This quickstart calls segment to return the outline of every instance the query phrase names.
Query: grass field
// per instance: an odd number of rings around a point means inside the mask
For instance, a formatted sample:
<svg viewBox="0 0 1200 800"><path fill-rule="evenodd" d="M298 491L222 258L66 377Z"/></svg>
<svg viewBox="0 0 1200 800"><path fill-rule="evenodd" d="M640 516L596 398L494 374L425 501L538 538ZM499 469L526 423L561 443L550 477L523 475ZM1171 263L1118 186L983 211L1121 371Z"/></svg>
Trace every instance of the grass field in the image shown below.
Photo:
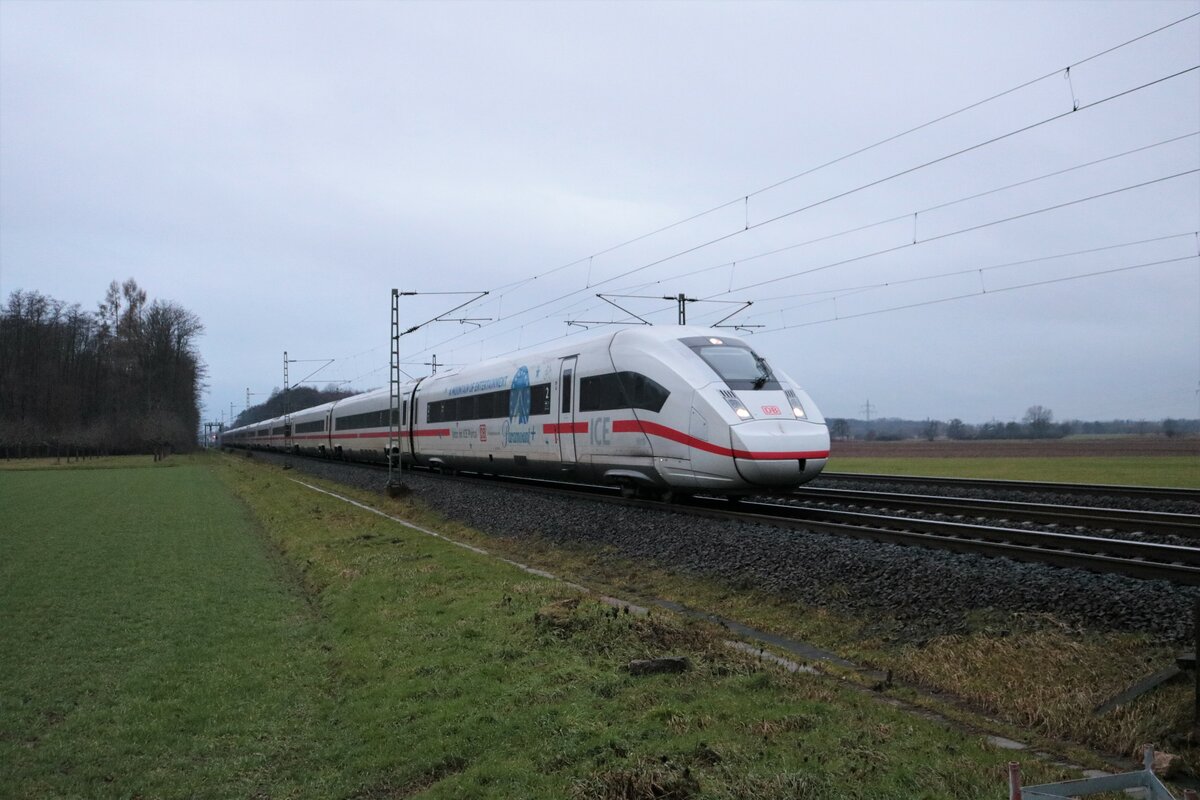
<svg viewBox="0 0 1200 800"><path fill-rule="evenodd" d="M129 469L145 467L173 467L183 463L178 459L171 459L155 461L152 455L137 455L133 456L101 456L70 460L65 457L59 458L39 458L0 460L0 471L57 470L102 469L116 468L121 469Z"/></svg>
<svg viewBox="0 0 1200 800"><path fill-rule="evenodd" d="M206 468L143 469L139 459L128 468L12 472L0 475L0 575L4 646L0 653L0 794L10 797L121 796L252 796L262 785L283 796L313 777L309 763L323 734L318 721L328 716L321 688L327 676L319 616L292 586L280 561L271 557L251 518Z"/></svg>
<svg viewBox="0 0 1200 800"><path fill-rule="evenodd" d="M1124 436L1076 436L1058 439L1002 440L911 440L889 441L839 440L832 443L828 471L948 477L1200 488L1200 438L1128 435Z"/></svg>
<svg viewBox="0 0 1200 800"><path fill-rule="evenodd" d="M994 798L1002 792L1005 753L936 722L914 717L828 677L783 672L721 646L722 631L660 613L647 618L619 613L563 585L415 532L300 487L279 471L222 457L157 469L47 470L0 473L0 621L0 797L597 797ZM632 658L686 654L694 665L687 674L633 677L621 668ZM1065 778L1059 770L1029 763L1028 781Z"/></svg>
<svg viewBox="0 0 1200 800"><path fill-rule="evenodd" d="M834 472L1037 481L1200 488L1200 458L1189 456L1150 456L1044 457L930 457L840 456L835 455L828 462L827 471Z"/></svg>

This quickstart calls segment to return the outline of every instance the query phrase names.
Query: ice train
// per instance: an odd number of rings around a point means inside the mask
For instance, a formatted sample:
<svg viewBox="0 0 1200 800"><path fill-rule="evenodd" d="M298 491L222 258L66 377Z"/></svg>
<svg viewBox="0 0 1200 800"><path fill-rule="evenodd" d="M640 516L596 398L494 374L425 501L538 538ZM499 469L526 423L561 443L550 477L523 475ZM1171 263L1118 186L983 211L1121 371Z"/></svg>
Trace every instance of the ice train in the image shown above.
<svg viewBox="0 0 1200 800"><path fill-rule="evenodd" d="M744 341L721 330L684 326L636 326L575 339L402 383L400 388L399 441L390 454L405 464L448 470L617 485L627 493L651 496L698 493L736 495L795 487L815 478L825 465L831 445L827 427L815 404L797 383L771 365ZM275 450L385 463L389 455L389 389L380 389L290 414L290 430L283 417L223 431L223 446Z"/></svg>

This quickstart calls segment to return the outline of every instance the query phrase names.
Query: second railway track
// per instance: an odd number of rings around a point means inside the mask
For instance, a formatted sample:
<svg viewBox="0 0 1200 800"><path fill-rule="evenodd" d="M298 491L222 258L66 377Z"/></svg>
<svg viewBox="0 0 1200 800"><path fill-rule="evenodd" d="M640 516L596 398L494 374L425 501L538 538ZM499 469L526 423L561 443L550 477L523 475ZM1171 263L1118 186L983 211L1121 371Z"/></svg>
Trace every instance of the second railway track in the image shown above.
<svg viewBox="0 0 1200 800"><path fill-rule="evenodd" d="M1159 579L1187 585L1200 585L1200 548L1105 537L1034 530L955 521L931 520L882 514L818 509L771 502L743 502L732 508L723 500L697 498L683 507L701 512L852 537L1008 558L1100 572L1112 572L1144 579Z"/></svg>
<svg viewBox="0 0 1200 800"><path fill-rule="evenodd" d="M926 476L873 474L863 473L842 473L823 471L819 478L819 482L886 485L931 486L953 490L974 489L1115 498L1138 501L1178 501L1200 503L1200 489L1168 487L1040 482L1035 481L932 477Z"/></svg>
<svg viewBox="0 0 1200 800"><path fill-rule="evenodd" d="M956 515L999 520L1025 521L1096 530L1128 531L1200 539L1200 517L1189 514L1009 501L826 488L803 487L789 496L805 502L835 503L889 510Z"/></svg>

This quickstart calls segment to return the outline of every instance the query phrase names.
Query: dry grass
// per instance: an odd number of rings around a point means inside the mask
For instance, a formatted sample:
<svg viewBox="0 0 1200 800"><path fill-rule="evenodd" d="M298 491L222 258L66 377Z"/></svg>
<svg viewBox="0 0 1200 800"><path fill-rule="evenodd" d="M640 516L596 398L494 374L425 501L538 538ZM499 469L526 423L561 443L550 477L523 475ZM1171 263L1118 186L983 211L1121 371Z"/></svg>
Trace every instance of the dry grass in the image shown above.
<svg viewBox="0 0 1200 800"><path fill-rule="evenodd" d="M643 760L632 766L600 772L576 783L572 791L572 796L581 800L684 800L699 796L700 787L689 767L647 760Z"/></svg>
<svg viewBox="0 0 1200 800"><path fill-rule="evenodd" d="M729 660L729 655L722 646L715 626L700 621L671 614L653 613L642 616L605 604L593 597L567 597L542 607L534 617L540 631L561 640L571 640L577 647L595 654L637 653L641 652L659 655L682 651L709 654L719 653L722 661Z"/></svg>
<svg viewBox="0 0 1200 800"><path fill-rule="evenodd" d="M927 686L949 689L967 702L1005 720L1051 738L1076 741L1114 752L1131 752L1146 742L1160 742L1188 728L1193 688L1186 682L1169 684L1098 718L1092 710L1145 676L1168 665L1175 654L1133 636L1088 639L1052 627L1008 635L989 633L941 637L920 648L911 648L897 655L895 665L898 677Z"/></svg>

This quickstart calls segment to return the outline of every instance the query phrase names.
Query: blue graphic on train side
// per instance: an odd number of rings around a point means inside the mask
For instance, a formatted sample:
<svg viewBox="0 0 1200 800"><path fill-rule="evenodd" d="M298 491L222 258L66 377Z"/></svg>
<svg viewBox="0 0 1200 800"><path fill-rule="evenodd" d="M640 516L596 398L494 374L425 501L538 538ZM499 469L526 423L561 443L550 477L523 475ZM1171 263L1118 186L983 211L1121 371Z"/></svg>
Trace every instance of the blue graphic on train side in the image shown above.
<svg viewBox="0 0 1200 800"><path fill-rule="evenodd" d="M531 395L529 369L525 366L521 366L514 375L511 383L509 416L510 420L516 419L518 424L527 424L529 420L531 407Z"/></svg>

